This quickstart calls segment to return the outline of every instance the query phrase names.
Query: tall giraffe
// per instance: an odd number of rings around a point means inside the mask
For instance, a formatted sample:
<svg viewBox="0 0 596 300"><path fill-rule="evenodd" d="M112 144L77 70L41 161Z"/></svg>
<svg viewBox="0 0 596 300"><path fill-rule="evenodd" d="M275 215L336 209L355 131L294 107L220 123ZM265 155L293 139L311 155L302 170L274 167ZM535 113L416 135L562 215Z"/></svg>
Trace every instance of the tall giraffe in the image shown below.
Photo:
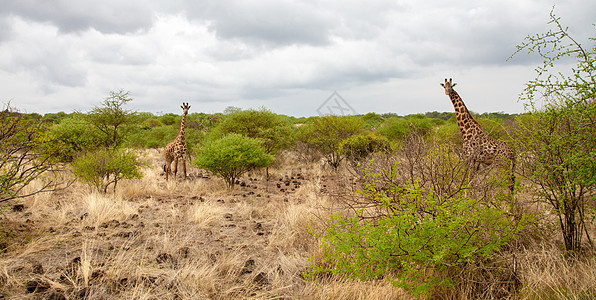
<svg viewBox="0 0 596 300"><path fill-rule="evenodd" d="M187 147L185 141L185 122L186 116L190 107L187 103L183 103L181 107L183 110L183 114L180 126L180 130L174 141L170 143L165 147L164 152L166 162L164 166L164 171L166 175L166 182L168 179L168 177L171 171L171 164L174 160L174 168L173 172L174 176L174 180L176 178L178 163L178 159L181 157L184 174L184 179L186 179L186 157Z"/></svg>
<svg viewBox="0 0 596 300"><path fill-rule="evenodd" d="M492 138L485 133L481 126L471 115L460 96L453 88L457 83L452 83L452 79L445 79L445 84L441 83L445 90L445 94L449 96L455 110L457 123L463 137L463 146L465 155L470 161L477 172L481 164L486 165L490 165L495 162L502 165L507 164L507 168L509 169L511 178L510 189L513 192L515 180L515 153L513 149L503 141L497 140Z"/></svg>

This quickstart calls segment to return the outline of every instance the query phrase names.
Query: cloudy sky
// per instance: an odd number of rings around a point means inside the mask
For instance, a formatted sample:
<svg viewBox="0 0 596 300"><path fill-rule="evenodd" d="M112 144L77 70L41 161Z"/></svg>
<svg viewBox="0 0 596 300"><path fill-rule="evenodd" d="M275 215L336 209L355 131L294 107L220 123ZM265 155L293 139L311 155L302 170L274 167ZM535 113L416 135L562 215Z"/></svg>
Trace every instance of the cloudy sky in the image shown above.
<svg viewBox="0 0 596 300"><path fill-rule="evenodd" d="M135 99L127 107L139 111L157 113L179 112L182 101L191 103L191 112L221 113L227 106L246 108L265 107L277 113L298 116L317 115L323 106L341 101L358 114L394 112L401 115L431 111L453 111L451 103L439 84L447 77L458 83L457 89L470 110L477 112L523 112L523 105L517 99L526 82L534 77L533 68L540 64L537 56L517 55L511 61L506 60L527 35L545 32L552 8L573 34L588 45L588 37L595 36L596 0L425 0L384 1L316 0L183 0L161 1L137 0L76 0L0 0L0 102L27 112L87 111L107 97L110 91L125 90Z"/></svg>

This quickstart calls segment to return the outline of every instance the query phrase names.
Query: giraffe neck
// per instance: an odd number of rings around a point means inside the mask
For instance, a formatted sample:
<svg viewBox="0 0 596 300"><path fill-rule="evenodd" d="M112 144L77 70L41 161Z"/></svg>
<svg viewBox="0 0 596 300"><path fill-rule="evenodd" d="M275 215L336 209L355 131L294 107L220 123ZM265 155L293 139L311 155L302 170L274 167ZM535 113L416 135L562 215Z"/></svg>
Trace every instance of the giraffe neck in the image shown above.
<svg viewBox="0 0 596 300"><path fill-rule="evenodd" d="M463 136L464 140L470 139L473 135L483 131L479 123L473 118L465 105L463 101L456 91L452 90L449 95L451 101L454 107L456 114L457 123L460 130Z"/></svg>
<svg viewBox="0 0 596 300"><path fill-rule="evenodd" d="M186 114L183 114L181 121L179 135L178 133L177 139L183 141L184 141L185 135L185 122Z"/></svg>

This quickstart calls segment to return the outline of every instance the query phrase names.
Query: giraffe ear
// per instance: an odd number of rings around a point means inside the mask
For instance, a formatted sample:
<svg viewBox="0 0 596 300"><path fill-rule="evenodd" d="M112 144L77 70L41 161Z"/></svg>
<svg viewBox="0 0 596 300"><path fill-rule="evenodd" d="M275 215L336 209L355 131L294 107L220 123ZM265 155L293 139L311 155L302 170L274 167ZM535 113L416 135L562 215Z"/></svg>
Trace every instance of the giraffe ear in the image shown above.
<svg viewBox="0 0 596 300"><path fill-rule="evenodd" d="M453 87L457 85L457 83L455 83L451 85Z"/></svg>
<svg viewBox="0 0 596 300"><path fill-rule="evenodd" d="M439 84L443 87L444 87L446 86L442 83Z"/></svg>

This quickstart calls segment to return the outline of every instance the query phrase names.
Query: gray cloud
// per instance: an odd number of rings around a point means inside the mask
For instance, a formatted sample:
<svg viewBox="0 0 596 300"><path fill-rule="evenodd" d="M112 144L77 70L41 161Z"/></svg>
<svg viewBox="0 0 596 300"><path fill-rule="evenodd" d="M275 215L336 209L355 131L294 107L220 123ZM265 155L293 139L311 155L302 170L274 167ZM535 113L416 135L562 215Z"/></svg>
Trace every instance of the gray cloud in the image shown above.
<svg viewBox="0 0 596 300"><path fill-rule="evenodd" d="M250 2L242 1L213 1L189 2L186 6L184 12L191 19L195 19L208 22L210 28L220 39L236 39L252 45L261 45L266 47L296 44L324 45L328 43L328 34L333 20L315 6L307 2L295 1L278 1L274 0Z"/></svg>
<svg viewBox="0 0 596 300"><path fill-rule="evenodd" d="M64 110L81 105L81 97L96 97L98 101L111 90L124 89L135 95L139 108L164 113L180 107L169 103L188 100L211 112L229 105L274 105L289 114L308 114L314 111L297 105L318 102L307 97L325 97L335 89L348 98L363 99L359 112L401 110L424 112L441 108L450 110L437 84L445 77L455 77L468 92L475 111L493 109L494 99L479 99L487 103L474 103L474 89L479 89L477 78L496 78L495 74L508 76L509 81L502 86L500 98L511 102L503 105L505 111L522 110L516 101L518 93L539 60L534 56L518 56L509 62L505 60L526 35L547 31L548 12L553 8L550 0L482 2L472 1L400 1L372 0L365 3L354 0L302 1L289 0L229 1L205 0L135 1L14 1L0 0L0 80L4 86L10 86L1 97L30 99L32 103L45 97L64 102ZM585 0L563 0L554 11L585 40L590 34L585 24L594 22L590 12L596 10L596 2ZM30 80L38 89L25 87Z"/></svg>
<svg viewBox="0 0 596 300"><path fill-rule="evenodd" d="M101 32L108 33L129 33L148 28L152 25L154 16L150 5L145 1L140 0L134 1L129 1L107 0L102 1L84 0L70 1L66 0L46 1L41 1L29 0L21 1L1 0L0 3L2 10L0 14L9 15L17 15L24 18L43 23L47 22L53 24L58 27L60 31L67 32L73 32L85 30L92 28Z"/></svg>

